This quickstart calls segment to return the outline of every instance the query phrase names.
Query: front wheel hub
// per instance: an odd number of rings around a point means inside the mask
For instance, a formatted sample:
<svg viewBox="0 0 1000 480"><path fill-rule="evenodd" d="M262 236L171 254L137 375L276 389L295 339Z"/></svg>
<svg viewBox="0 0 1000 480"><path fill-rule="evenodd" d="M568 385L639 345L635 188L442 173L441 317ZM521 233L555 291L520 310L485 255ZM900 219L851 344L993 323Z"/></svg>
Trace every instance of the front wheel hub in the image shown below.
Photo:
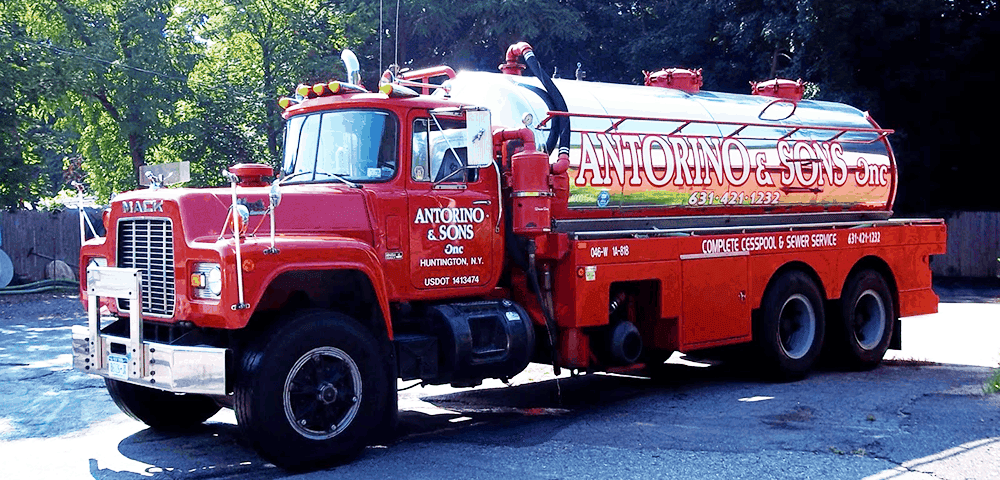
<svg viewBox="0 0 1000 480"><path fill-rule="evenodd" d="M319 393L317 397L321 402L328 405L333 403L337 399L338 393L338 389L331 384L325 383L320 387Z"/></svg>
<svg viewBox="0 0 1000 480"><path fill-rule="evenodd" d="M360 371L355 361L343 350L333 347L318 347L303 354L290 369L285 381L283 393L283 404L286 418L295 431L304 437L315 440L325 440L335 437L351 424L359 409L362 392L362 384Z"/></svg>

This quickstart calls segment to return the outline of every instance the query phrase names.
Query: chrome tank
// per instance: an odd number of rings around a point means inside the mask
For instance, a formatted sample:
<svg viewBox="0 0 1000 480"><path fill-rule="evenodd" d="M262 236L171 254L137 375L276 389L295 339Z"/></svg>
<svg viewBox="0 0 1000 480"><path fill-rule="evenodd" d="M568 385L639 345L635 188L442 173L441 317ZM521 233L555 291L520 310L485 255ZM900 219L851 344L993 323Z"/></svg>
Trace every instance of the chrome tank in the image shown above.
<svg viewBox="0 0 1000 480"><path fill-rule="evenodd" d="M672 206L696 208L711 207L776 211L795 210L891 210L896 180L896 167L885 135L890 132L878 129L863 111L843 104L806 100L795 102L768 97L703 91L691 94L676 89L555 79L572 115L570 186L570 208L583 209L632 208ZM548 115L547 96L536 78L479 72L462 72L449 82L451 99L491 109L494 125L520 129L525 112L530 113L538 145L546 143L550 121L538 126Z"/></svg>

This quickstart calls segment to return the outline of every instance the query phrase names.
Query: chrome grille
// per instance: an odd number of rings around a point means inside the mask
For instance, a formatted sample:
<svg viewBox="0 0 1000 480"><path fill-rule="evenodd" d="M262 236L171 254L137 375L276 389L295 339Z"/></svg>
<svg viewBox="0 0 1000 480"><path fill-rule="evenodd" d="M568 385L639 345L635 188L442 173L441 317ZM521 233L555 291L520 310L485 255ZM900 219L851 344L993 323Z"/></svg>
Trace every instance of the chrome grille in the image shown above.
<svg viewBox="0 0 1000 480"><path fill-rule="evenodd" d="M175 276L172 225L170 218L130 218L118 222L118 237L117 266L124 268L137 268L143 271L142 299L143 303L143 314L152 316L173 317L175 300L175 289L174 280ZM126 299L118 299L120 309L129 309L129 301Z"/></svg>

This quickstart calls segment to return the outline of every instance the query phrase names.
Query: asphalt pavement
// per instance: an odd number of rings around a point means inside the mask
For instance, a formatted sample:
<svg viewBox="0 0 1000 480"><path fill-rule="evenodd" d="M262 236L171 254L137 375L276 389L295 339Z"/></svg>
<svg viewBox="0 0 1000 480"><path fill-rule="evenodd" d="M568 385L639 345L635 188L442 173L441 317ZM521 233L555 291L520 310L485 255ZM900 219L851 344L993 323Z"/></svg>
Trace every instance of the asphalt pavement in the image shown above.
<svg viewBox="0 0 1000 480"><path fill-rule="evenodd" d="M983 395L982 385L998 363L1000 344L1000 285L959 282L938 287L942 300L939 314L903 319L903 351L893 352L884 366L868 372L816 371L803 381L770 384L732 364L711 365L676 355L658 379L601 374L555 379L549 367L534 365L505 385L495 380L475 389L455 389L447 386L419 387L400 392L401 421L399 437L389 445L371 447L350 465L294 476L260 460L239 437L232 412L224 409L199 430L185 435L157 434L119 412L105 392L102 380L70 370L70 327L86 321L78 300L71 296L0 297L0 478L120 479L289 478L320 479L359 478L471 479L520 478L816 478L931 479L1000 478L1000 395Z"/></svg>

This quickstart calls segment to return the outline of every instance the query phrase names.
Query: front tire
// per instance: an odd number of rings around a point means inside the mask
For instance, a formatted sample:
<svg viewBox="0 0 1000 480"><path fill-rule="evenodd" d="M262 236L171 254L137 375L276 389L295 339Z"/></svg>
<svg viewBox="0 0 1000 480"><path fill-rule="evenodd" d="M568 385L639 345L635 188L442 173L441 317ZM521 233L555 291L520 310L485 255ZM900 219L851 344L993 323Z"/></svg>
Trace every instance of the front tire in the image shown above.
<svg viewBox="0 0 1000 480"><path fill-rule="evenodd" d="M350 318L334 312L308 311L295 316L287 323L264 336L244 353L235 388L235 409L240 429L263 458L285 469L300 470L344 462L358 455L374 436L389 407L390 381L377 341L368 330Z"/></svg>
<svg viewBox="0 0 1000 480"><path fill-rule="evenodd" d="M219 411L221 407L210 397L194 394L178 394L105 378L108 393L119 408L130 417L144 423L155 430L168 431L183 431L199 425Z"/></svg>
<svg viewBox="0 0 1000 480"><path fill-rule="evenodd" d="M832 326L831 332L834 336L833 346L841 365L849 369L865 370L875 368L882 360L888 348L895 324L893 297L885 280L880 274L872 270L864 270L851 277L845 286L840 302L841 308L840 315Z"/></svg>
<svg viewBox="0 0 1000 480"><path fill-rule="evenodd" d="M798 271L790 271L781 275L765 292L760 310L754 323L754 341L766 369L779 380L793 380L805 376L815 362L822 348L825 326L823 298L815 282L805 273Z"/></svg>

